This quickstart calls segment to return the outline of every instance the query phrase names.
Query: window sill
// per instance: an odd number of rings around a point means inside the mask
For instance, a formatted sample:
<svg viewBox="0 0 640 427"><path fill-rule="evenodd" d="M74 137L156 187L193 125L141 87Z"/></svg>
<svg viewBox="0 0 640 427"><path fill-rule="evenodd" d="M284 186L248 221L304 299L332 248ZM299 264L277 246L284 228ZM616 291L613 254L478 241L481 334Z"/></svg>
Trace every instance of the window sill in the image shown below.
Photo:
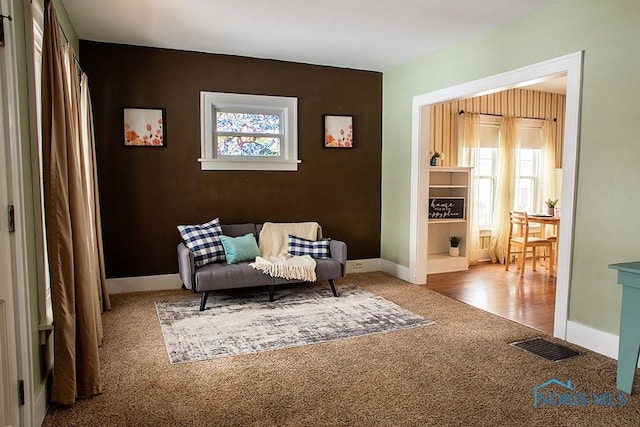
<svg viewBox="0 0 640 427"><path fill-rule="evenodd" d="M251 159L233 160L211 159L204 159L200 158L199 161L201 165L201 170L243 170L266 171L297 171L300 160L265 159Z"/></svg>

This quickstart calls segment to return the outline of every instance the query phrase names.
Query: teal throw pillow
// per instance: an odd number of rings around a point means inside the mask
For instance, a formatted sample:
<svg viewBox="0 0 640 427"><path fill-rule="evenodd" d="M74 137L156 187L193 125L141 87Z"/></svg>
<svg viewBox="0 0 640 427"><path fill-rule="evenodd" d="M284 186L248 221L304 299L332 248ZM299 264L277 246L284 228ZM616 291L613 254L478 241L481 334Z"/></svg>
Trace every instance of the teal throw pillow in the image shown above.
<svg viewBox="0 0 640 427"><path fill-rule="evenodd" d="M254 261L256 257L261 255L254 235L250 233L243 236L236 237L232 237L224 235L220 236L220 239L224 248L227 264L231 264L246 261Z"/></svg>

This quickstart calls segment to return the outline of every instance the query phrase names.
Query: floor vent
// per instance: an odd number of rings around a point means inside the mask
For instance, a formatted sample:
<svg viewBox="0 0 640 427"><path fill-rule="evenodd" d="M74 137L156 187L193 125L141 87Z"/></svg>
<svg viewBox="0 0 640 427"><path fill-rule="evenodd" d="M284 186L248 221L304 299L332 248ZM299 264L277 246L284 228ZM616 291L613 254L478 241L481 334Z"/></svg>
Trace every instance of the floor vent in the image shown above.
<svg viewBox="0 0 640 427"><path fill-rule="evenodd" d="M559 361L580 355L580 353L567 347L553 343L543 338L538 337L529 340L514 342L510 344L519 348L537 355L551 361Z"/></svg>

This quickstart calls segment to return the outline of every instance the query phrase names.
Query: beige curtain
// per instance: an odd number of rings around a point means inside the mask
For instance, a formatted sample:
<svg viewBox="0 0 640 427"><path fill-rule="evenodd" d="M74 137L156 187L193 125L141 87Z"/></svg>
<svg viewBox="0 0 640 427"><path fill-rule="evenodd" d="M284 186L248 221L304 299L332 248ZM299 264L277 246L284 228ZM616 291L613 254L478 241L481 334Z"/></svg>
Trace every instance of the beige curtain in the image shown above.
<svg viewBox="0 0 640 427"><path fill-rule="evenodd" d="M84 157L87 153L81 141L79 84L75 61L65 50L61 38L58 20L52 2L47 1L44 27L42 92L43 176L49 269L53 300L54 328L54 354L52 400L65 405L73 404L77 397L89 396L102 392L98 347L102 340L101 301L108 300L108 295L101 293L99 250L95 231L99 223L92 223L96 207L88 193L88 188L94 188L94 170L88 170Z"/></svg>
<svg viewBox="0 0 640 427"><path fill-rule="evenodd" d="M86 74L82 73L81 80L81 139L84 152L85 166L89 174L86 182L87 186L88 202L91 207L90 217L92 233L90 235L92 242L92 246L95 250L94 257L98 283L98 292L100 299L102 310L111 310L110 300L108 295L104 261L102 232L100 210L97 170L92 107L88 79Z"/></svg>
<svg viewBox="0 0 640 427"><path fill-rule="evenodd" d="M517 151L520 144L520 126L521 118L503 117L501 122L498 155L497 185L495 199L495 204L492 222L491 239L489 245L489 254L492 262L505 263L505 252L508 242L510 222L509 217L509 210L513 207L514 201Z"/></svg>
<svg viewBox="0 0 640 427"><path fill-rule="evenodd" d="M540 178L538 196L538 205L540 210L544 213L546 206L544 202L549 198L553 200L557 198L556 194L555 175L555 144L552 137L555 124L552 120L544 120L541 131L541 147L540 170Z"/></svg>
<svg viewBox="0 0 640 427"><path fill-rule="evenodd" d="M462 167L472 167L469 191L469 224L468 222L469 232L467 238L466 247L469 264L474 266L478 262L481 248L480 239L480 231L478 225L478 194L477 177L479 168L477 163L480 146L480 115L472 113L465 113L459 117L461 121L458 144L458 165Z"/></svg>

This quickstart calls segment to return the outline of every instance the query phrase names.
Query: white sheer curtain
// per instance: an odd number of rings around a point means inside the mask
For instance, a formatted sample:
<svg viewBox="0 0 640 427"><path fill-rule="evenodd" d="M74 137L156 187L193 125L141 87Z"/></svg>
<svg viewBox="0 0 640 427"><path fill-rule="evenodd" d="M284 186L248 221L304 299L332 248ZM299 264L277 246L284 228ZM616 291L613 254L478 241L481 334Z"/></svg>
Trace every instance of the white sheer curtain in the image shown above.
<svg viewBox="0 0 640 427"><path fill-rule="evenodd" d="M503 117L500 128L500 137L498 153L497 184L490 242L489 247L489 254L492 262L505 263L505 252L508 242L510 222L509 217L509 211L514 203L515 184L517 151L520 145L520 129L521 119L512 117Z"/></svg>
<svg viewBox="0 0 640 427"><path fill-rule="evenodd" d="M478 203L479 198L478 194L477 177L479 168L478 162L478 158L480 146L480 115L472 113L465 113L459 118L461 119L458 146L458 165L462 167L472 167L469 194L469 232L467 238L466 247L469 264L473 265L477 263L479 259L480 243L480 231L478 225Z"/></svg>
<svg viewBox="0 0 640 427"><path fill-rule="evenodd" d="M538 192L537 197L538 199L537 204L543 212L546 205L544 202L548 199L557 200L555 180L555 145L552 138L552 134L555 123L551 120L544 120L541 131L541 146L540 169Z"/></svg>

